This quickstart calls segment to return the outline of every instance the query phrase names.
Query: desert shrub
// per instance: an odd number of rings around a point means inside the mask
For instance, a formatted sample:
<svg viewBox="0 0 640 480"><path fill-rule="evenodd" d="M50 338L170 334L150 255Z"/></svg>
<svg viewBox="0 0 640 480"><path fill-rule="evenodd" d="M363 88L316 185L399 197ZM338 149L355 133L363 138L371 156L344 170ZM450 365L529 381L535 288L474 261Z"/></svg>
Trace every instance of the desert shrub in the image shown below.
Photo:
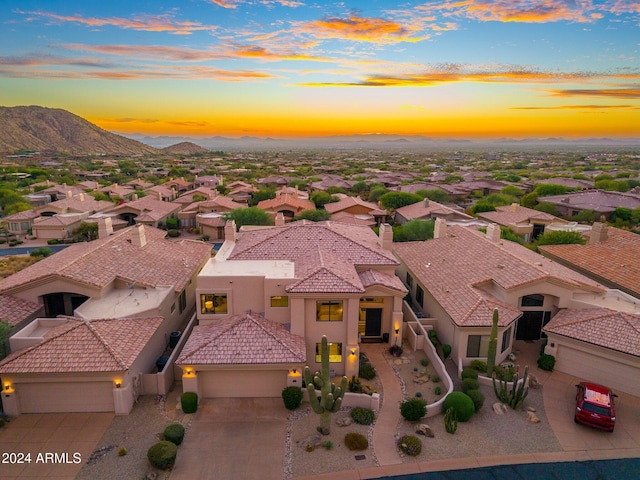
<svg viewBox="0 0 640 480"><path fill-rule="evenodd" d="M47 247L38 247L40 248L36 248L30 252L30 256L35 257L47 257L49 256L53 253L51 249Z"/></svg>
<svg viewBox="0 0 640 480"><path fill-rule="evenodd" d="M127 455L127 451L126 448L122 447L118 450L118 456L123 456Z"/></svg>
<svg viewBox="0 0 640 480"><path fill-rule="evenodd" d="M461 377L463 380L469 378L478 380L479 375L478 371L472 368L464 368L461 373Z"/></svg>
<svg viewBox="0 0 640 480"><path fill-rule="evenodd" d="M505 368L497 365L495 366L494 367L494 371L495 375L498 380L503 379L504 379L505 369ZM512 381L514 376L516 372L515 367L511 366L509 366L506 370L507 376L506 380L510 382L511 381Z"/></svg>
<svg viewBox="0 0 640 480"><path fill-rule="evenodd" d="M283 389L281 394L285 407L289 410L294 410L300 407L303 397L303 392L300 387L292 386L288 386Z"/></svg>
<svg viewBox="0 0 640 480"><path fill-rule="evenodd" d="M349 392L356 393L361 393L362 391L362 386L360 381L359 378L354 375L348 382L348 386Z"/></svg>
<svg viewBox="0 0 640 480"><path fill-rule="evenodd" d="M350 450L366 450L369 446L367 438L363 435L359 433L354 432L350 432L345 435L344 442L345 446Z"/></svg>
<svg viewBox="0 0 640 480"><path fill-rule="evenodd" d="M399 439L398 444L401 451L405 454L411 456L416 456L420 454L422 449L422 444L419 438L413 435L405 435Z"/></svg>
<svg viewBox="0 0 640 480"><path fill-rule="evenodd" d="M174 423L167 426L163 432L164 440L169 441L173 443L177 446L181 444L183 440L185 432L184 426L178 423Z"/></svg>
<svg viewBox="0 0 640 480"><path fill-rule="evenodd" d="M371 364L364 362L361 361L360 363L358 376L366 380L371 380L375 378L376 377L376 373L375 369Z"/></svg>
<svg viewBox="0 0 640 480"><path fill-rule="evenodd" d="M55 245L59 243L58 239L49 239L48 241L47 239L47 244L50 245Z"/></svg>
<svg viewBox="0 0 640 480"><path fill-rule="evenodd" d="M425 400L421 398L412 398L402 402L400 406L401 415L408 421L415 422L419 420L425 416L427 412L427 405Z"/></svg>
<svg viewBox="0 0 640 480"><path fill-rule="evenodd" d="M428 331L428 335L429 339L434 346L437 346L439 342L438 339L437 332L433 329Z"/></svg>
<svg viewBox="0 0 640 480"><path fill-rule="evenodd" d="M164 470L170 469L174 465L177 454L177 447L174 443L167 441L160 441L150 447L147 453L147 457L152 466L159 469Z"/></svg>
<svg viewBox="0 0 640 480"><path fill-rule="evenodd" d="M479 360L473 360L470 365L470 368L475 370L481 373L486 373L487 369L487 363L483 361Z"/></svg>
<svg viewBox="0 0 640 480"><path fill-rule="evenodd" d="M436 395L440 395L442 391L441 387L440 386L436 386L434 389L434 394Z"/></svg>
<svg viewBox="0 0 640 480"><path fill-rule="evenodd" d="M166 224L168 229L178 229L179 225L179 219L177 218L169 217L168 219L167 217Z"/></svg>
<svg viewBox="0 0 640 480"><path fill-rule="evenodd" d="M418 391L417 393L416 391L415 397L420 398L422 397L422 393Z"/></svg>
<svg viewBox="0 0 640 480"><path fill-rule="evenodd" d="M553 355L545 354L543 353L538 359L537 363L539 368L546 371L553 371L555 364L556 359Z"/></svg>
<svg viewBox="0 0 640 480"><path fill-rule="evenodd" d="M427 367L429 363L428 359L426 358L421 359L421 362L420 362L423 367Z"/></svg>
<svg viewBox="0 0 640 480"><path fill-rule="evenodd" d="M372 424L375 419L375 414L373 410L366 408L360 407L356 407L351 410L350 414L353 420L357 423L363 425L368 425Z"/></svg>
<svg viewBox="0 0 640 480"><path fill-rule="evenodd" d="M471 378L466 378L462 380L462 391L466 393L470 390L478 390L479 386L479 383L477 379Z"/></svg>
<svg viewBox="0 0 640 480"><path fill-rule="evenodd" d="M434 375L431 377L431 381L435 383L439 383L441 380L439 376L438 375Z"/></svg>
<svg viewBox="0 0 640 480"><path fill-rule="evenodd" d="M167 236L174 238L180 236L180 234L179 230L175 229L169 229L167 232Z"/></svg>
<svg viewBox="0 0 640 480"><path fill-rule="evenodd" d="M184 392L181 397L181 403L182 409L184 413L194 413L197 411L198 401L198 395L194 392Z"/></svg>
<svg viewBox="0 0 640 480"><path fill-rule="evenodd" d="M323 447L327 450L331 450L333 447L333 442L328 440L323 443Z"/></svg>
<svg viewBox="0 0 640 480"><path fill-rule="evenodd" d="M443 344L442 347L443 355L444 359L448 359L451 354L452 350L452 346L449 344Z"/></svg>
<svg viewBox="0 0 640 480"><path fill-rule="evenodd" d="M470 390L466 391L466 393L472 400L475 408L475 412L477 412L481 409L483 405L485 400L485 396L484 395L481 391L477 390Z"/></svg>
<svg viewBox="0 0 640 480"><path fill-rule="evenodd" d="M452 408L459 422L466 422L472 417L475 411L475 407L472 399L463 392L455 391L449 394L445 399L443 406L445 411L450 408Z"/></svg>

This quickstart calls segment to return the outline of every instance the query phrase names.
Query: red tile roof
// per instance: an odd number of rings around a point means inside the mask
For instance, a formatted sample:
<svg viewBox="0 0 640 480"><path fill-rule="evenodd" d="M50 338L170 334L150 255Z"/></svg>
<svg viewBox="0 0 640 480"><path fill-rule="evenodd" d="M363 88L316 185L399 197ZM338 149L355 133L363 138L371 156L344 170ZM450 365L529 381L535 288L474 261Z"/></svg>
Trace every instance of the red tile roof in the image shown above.
<svg viewBox="0 0 640 480"><path fill-rule="evenodd" d="M407 289L397 276L393 275L389 275L376 270L366 270L358 274L361 282L364 288L376 285L383 286L400 292L403 294L407 294Z"/></svg>
<svg viewBox="0 0 640 480"><path fill-rule="evenodd" d="M308 252L305 256L299 257L295 263L297 281L286 286L286 291L290 293L364 293L365 290L353 265L346 262L338 256L317 246Z"/></svg>
<svg viewBox="0 0 640 480"><path fill-rule="evenodd" d="M534 220L545 222L550 222L554 221L563 223L567 222L550 214L527 208L516 204L517 205L501 206L496 207L496 211L478 213L478 217L482 218L500 225L507 226L511 224L526 223L534 223Z"/></svg>
<svg viewBox="0 0 640 480"><path fill-rule="evenodd" d="M5 321L14 326L26 319L36 314L44 306L39 304L10 295L0 295L0 321Z"/></svg>
<svg viewBox="0 0 640 480"><path fill-rule="evenodd" d="M205 326L195 326L177 361L178 365L219 365L242 364L279 364L302 363L306 362L306 348L304 338L287 331L282 324L268 320L254 313L247 312L214 322Z"/></svg>

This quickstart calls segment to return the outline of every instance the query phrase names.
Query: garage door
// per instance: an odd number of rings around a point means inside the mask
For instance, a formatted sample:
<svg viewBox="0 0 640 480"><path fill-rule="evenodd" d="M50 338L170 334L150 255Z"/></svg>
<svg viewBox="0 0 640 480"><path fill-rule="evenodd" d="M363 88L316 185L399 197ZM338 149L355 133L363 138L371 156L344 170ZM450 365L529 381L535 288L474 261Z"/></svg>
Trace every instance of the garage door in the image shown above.
<svg viewBox="0 0 640 480"><path fill-rule="evenodd" d="M112 382L86 382L78 383L68 382L66 383L24 383L16 384L16 388L22 413L82 412L111 412L115 411Z"/></svg>
<svg viewBox="0 0 640 480"><path fill-rule="evenodd" d="M625 392L640 397L640 383L638 379L640 372L640 365L635 367L627 365L564 345L558 345L555 369L562 372L578 377L584 380L604 385L614 390Z"/></svg>
<svg viewBox="0 0 640 480"><path fill-rule="evenodd" d="M288 372L285 370L267 370L263 371L217 371L199 372L198 375L199 386L205 398L248 397L280 397L283 389L286 385Z"/></svg>

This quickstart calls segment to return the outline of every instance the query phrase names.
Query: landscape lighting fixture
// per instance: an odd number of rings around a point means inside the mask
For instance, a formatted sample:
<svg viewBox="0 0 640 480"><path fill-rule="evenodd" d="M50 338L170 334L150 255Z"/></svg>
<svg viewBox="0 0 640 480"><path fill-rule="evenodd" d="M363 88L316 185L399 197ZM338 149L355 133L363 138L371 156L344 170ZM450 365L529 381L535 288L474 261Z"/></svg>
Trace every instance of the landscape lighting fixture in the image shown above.
<svg viewBox="0 0 640 480"><path fill-rule="evenodd" d="M350 352L352 356L355 356L356 354L356 348L351 348Z"/></svg>

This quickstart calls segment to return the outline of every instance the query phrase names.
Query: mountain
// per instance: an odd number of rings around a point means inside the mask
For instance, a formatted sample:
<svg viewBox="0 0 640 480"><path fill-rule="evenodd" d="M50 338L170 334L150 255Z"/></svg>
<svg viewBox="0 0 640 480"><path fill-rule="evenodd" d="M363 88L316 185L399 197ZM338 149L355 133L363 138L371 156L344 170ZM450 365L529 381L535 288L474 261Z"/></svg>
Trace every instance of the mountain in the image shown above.
<svg viewBox="0 0 640 480"><path fill-rule="evenodd" d="M189 155L193 155L207 153L210 151L192 142L186 141L169 146L161 149L164 152L174 154Z"/></svg>
<svg viewBox="0 0 640 480"><path fill-rule="evenodd" d="M19 106L17 107L0 107L0 152L12 153L20 150L53 151L78 155L92 155L96 154L117 155L146 154L158 153L156 149L134 140L108 132L76 115L62 109L47 108L38 106Z"/></svg>

